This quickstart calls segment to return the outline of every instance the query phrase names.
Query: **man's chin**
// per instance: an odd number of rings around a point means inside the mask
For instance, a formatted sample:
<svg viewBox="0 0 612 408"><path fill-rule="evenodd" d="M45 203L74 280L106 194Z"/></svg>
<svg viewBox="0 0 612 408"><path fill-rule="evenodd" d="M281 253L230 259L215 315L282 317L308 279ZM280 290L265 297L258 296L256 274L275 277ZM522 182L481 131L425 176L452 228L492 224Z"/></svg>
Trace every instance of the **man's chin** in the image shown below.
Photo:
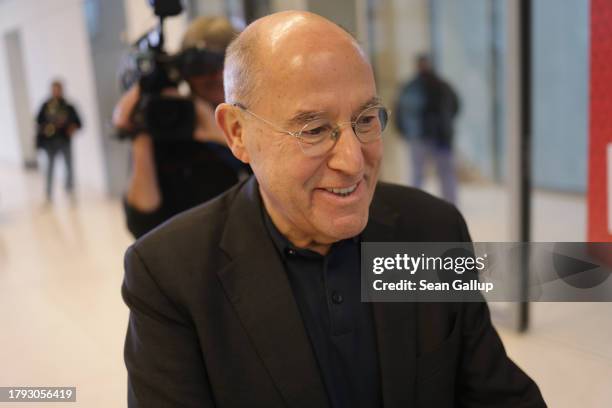
<svg viewBox="0 0 612 408"><path fill-rule="evenodd" d="M336 241L352 238L360 234L366 227L368 219L367 213L364 215L339 217L330 219L329 222L324 225L324 230L329 237L332 237Z"/></svg>

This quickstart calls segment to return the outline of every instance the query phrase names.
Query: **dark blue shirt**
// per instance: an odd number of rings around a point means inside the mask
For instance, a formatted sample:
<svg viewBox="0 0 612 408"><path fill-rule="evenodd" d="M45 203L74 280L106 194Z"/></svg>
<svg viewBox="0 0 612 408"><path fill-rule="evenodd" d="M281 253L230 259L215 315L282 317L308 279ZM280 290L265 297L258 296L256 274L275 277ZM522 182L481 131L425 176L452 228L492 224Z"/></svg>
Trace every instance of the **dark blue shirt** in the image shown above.
<svg viewBox="0 0 612 408"><path fill-rule="evenodd" d="M296 248L278 231L266 211L263 209L265 225L282 259L326 388L332 408L378 408L382 406L378 356L375 329L370 304L360 302L360 243L358 238L344 240L333 244L327 255L323 256L310 250Z"/></svg>

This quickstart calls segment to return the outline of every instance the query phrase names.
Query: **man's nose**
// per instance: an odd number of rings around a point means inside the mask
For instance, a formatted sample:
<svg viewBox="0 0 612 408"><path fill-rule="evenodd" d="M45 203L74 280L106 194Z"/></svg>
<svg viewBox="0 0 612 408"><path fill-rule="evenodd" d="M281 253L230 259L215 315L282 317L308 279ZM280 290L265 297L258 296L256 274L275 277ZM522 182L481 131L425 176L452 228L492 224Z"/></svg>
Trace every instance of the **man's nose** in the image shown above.
<svg viewBox="0 0 612 408"><path fill-rule="evenodd" d="M331 152L330 158L328 162L328 166L333 169L351 175L355 175L360 173L363 171L364 163L364 159L362 147L362 143L358 139L354 132L353 128L348 124L341 127L338 131L338 139L334 147Z"/></svg>

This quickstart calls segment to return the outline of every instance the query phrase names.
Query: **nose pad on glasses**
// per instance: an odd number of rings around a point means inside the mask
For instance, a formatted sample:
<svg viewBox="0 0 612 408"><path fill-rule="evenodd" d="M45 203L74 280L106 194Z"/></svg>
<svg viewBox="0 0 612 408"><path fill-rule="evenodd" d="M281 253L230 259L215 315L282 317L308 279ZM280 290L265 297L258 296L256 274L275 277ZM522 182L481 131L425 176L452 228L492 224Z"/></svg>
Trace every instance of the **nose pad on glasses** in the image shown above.
<svg viewBox="0 0 612 408"><path fill-rule="evenodd" d="M333 130L331 135L331 139L335 142L339 139L341 132L341 131L340 127L337 127L337 128Z"/></svg>
<svg viewBox="0 0 612 408"><path fill-rule="evenodd" d="M350 122L345 122L343 123L338 123L336 128L332 131L331 135L331 139L335 142L340 138L342 131L343 126L346 125L350 125L356 137L356 132L354 127L352 123Z"/></svg>

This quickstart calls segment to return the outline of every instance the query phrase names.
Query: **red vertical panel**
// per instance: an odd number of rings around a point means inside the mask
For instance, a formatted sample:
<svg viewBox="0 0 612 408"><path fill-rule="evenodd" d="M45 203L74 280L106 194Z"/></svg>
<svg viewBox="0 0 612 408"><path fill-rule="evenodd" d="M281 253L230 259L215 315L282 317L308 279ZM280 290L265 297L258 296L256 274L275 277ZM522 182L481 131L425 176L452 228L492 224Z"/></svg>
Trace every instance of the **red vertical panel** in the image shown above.
<svg viewBox="0 0 612 408"><path fill-rule="evenodd" d="M592 242L612 242L612 223L610 211L612 196L612 180L607 179L611 176L612 163L608 162L612 157L608 152L612 145L612 0L591 0L590 7L590 125L588 208L588 240Z"/></svg>

